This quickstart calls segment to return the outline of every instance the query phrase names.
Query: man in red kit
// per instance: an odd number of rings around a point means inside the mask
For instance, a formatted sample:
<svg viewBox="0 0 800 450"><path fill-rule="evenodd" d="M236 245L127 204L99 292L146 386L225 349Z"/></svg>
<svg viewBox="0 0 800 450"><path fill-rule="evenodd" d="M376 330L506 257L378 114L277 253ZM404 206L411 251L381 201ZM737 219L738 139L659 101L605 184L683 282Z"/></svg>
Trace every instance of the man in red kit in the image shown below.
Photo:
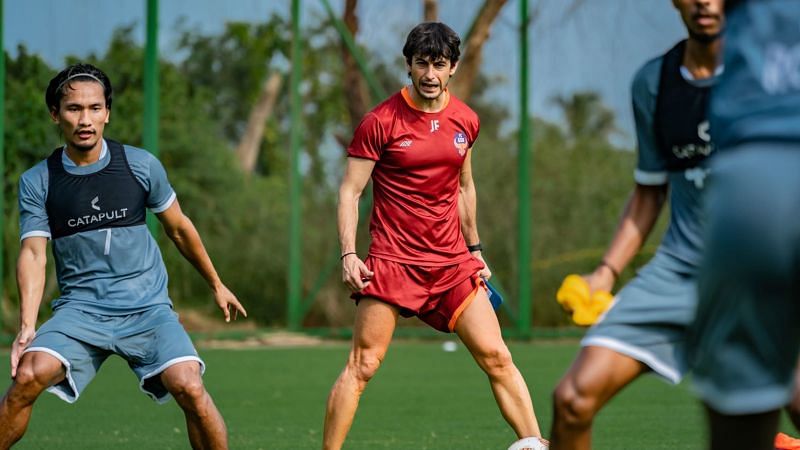
<svg viewBox="0 0 800 450"><path fill-rule="evenodd" d="M399 316L416 316L441 332L455 332L487 376L501 412L519 439L511 448L536 450L548 448L541 436L526 383L513 362L481 279L492 276L482 257L476 222L476 198L470 163L471 148L479 132L478 115L448 92L447 86L458 65L460 39L454 31L442 23L423 23L411 30L403 50L412 83L376 107L363 118L348 149L347 167L339 190L338 225L344 282L352 291L357 307L352 347L347 363L330 392L324 425L323 449L340 449L354 418L361 394L378 369L390 343ZM358 200L371 177L373 181L374 204L370 222L371 246L364 262L356 253Z"/></svg>

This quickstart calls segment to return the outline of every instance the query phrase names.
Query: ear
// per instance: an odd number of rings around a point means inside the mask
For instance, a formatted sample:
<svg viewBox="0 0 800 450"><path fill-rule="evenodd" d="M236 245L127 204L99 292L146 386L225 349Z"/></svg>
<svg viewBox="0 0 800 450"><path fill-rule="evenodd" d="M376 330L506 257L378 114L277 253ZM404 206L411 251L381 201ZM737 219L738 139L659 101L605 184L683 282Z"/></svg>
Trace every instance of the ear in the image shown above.
<svg viewBox="0 0 800 450"><path fill-rule="evenodd" d="M111 110L109 109L111 108L107 108L106 117L104 123L107 124L109 123Z"/></svg>
<svg viewBox="0 0 800 450"><path fill-rule="evenodd" d="M50 115L52 122L58 124L59 122L59 114L57 109L52 107L51 107L49 111L49 115Z"/></svg>
<svg viewBox="0 0 800 450"><path fill-rule="evenodd" d="M457 61L451 65L450 72L450 76L452 77L455 73L456 72L458 67L459 61Z"/></svg>

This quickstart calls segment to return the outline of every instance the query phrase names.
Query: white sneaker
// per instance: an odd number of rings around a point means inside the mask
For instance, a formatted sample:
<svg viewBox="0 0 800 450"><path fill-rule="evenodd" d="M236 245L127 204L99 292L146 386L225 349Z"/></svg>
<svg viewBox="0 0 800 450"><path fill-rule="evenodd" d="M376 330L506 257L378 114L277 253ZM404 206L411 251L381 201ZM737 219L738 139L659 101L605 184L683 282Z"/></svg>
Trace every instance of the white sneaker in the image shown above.
<svg viewBox="0 0 800 450"><path fill-rule="evenodd" d="M543 438L533 437L528 437L519 440L513 443L507 450L549 450L549 442Z"/></svg>

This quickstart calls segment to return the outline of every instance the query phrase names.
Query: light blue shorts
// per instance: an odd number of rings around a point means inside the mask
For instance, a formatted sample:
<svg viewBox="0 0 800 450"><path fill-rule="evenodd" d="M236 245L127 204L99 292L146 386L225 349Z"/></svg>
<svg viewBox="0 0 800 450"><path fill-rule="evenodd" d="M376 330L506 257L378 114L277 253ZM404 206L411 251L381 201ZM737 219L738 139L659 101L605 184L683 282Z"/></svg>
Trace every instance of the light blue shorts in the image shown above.
<svg viewBox="0 0 800 450"><path fill-rule="evenodd" d="M612 305L599 322L588 330L580 345L603 347L638 360L649 367L654 373L675 384L679 383L687 370L685 337L687 328L691 322L696 305L696 279L692 276L678 272L673 268L677 265L671 257L658 252L616 296Z"/></svg>
<svg viewBox="0 0 800 450"><path fill-rule="evenodd" d="M708 232L706 239L706 257L699 273L699 302L696 321L690 330L689 344L694 386L703 400L715 410L728 415L755 414L782 408L790 399L800 343L800 203L800 144L759 144L753 143L719 153L714 159L707 200Z"/></svg>
<svg viewBox="0 0 800 450"><path fill-rule="evenodd" d="M140 389L158 403L169 401L170 395L158 376L166 369L174 364L186 361L198 361L202 373L205 367L186 332L178 320L178 316L169 305L157 305L142 312L121 316L109 316L90 313L66 307L59 308L52 317L40 327L34 340L25 352L45 352L59 359L66 369L66 379L47 390L70 403L75 402L108 357L114 353L124 358L139 380Z"/></svg>

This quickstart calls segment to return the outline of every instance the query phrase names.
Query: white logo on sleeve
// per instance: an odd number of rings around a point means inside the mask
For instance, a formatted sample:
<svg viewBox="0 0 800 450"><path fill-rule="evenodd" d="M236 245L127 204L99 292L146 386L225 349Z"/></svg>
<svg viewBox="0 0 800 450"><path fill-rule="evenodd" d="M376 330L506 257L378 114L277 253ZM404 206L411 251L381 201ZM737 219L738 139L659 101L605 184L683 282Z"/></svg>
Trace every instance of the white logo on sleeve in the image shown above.
<svg viewBox="0 0 800 450"><path fill-rule="evenodd" d="M99 200L99 196L96 196L91 202L91 207L96 210L100 211L101 209L97 204Z"/></svg>
<svg viewBox="0 0 800 450"><path fill-rule="evenodd" d="M430 121L431 127L430 132L432 133L438 130L439 128L439 120L437 119L435 119Z"/></svg>

